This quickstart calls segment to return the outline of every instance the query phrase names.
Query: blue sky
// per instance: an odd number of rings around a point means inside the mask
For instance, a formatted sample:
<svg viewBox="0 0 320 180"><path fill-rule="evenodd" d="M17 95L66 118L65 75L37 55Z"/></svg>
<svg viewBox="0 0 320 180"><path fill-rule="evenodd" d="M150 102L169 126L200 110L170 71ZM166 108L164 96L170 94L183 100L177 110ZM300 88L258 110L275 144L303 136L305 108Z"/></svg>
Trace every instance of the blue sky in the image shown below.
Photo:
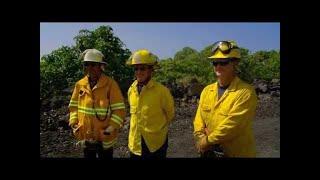
<svg viewBox="0 0 320 180"><path fill-rule="evenodd" d="M280 23L275 22L269 23L257 23L251 22L253 23L40 23L40 56L47 54L56 49L64 45L70 46L75 44L73 38L78 34L79 30L84 29L93 30L102 25L110 25L113 29L115 35L120 38L127 48L133 51L144 48L148 49L155 54L159 56L160 59L173 57L176 52L187 46L200 51L209 45L219 40L235 40L240 47L246 48L253 52L260 50L280 50Z"/></svg>

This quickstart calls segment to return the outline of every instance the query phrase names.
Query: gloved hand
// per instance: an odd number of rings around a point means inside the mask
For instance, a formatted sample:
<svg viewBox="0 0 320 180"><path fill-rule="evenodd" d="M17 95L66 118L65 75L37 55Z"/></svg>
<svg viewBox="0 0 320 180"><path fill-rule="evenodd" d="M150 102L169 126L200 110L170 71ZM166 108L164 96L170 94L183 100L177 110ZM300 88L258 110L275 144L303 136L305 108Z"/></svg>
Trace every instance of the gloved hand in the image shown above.
<svg viewBox="0 0 320 180"><path fill-rule="evenodd" d="M81 140L76 143L76 147L81 149L85 148L85 140Z"/></svg>
<svg viewBox="0 0 320 180"><path fill-rule="evenodd" d="M79 124L72 124L71 127L74 133L78 131L79 130L78 125Z"/></svg>
<svg viewBox="0 0 320 180"><path fill-rule="evenodd" d="M111 125L109 126L108 126L104 132L104 135L110 135L113 131L114 133L115 128Z"/></svg>

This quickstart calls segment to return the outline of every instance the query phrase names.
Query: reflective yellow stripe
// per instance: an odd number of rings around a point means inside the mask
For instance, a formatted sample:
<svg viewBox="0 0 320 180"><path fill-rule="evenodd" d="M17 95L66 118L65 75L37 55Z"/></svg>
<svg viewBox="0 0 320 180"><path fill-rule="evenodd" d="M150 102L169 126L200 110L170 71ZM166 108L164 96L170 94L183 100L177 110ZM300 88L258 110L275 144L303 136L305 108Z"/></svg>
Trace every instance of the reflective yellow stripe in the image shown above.
<svg viewBox="0 0 320 180"><path fill-rule="evenodd" d="M116 137L115 139L109 142L103 142L103 148L107 148L112 147L115 143L116 145L117 139Z"/></svg>
<svg viewBox="0 0 320 180"><path fill-rule="evenodd" d="M70 115L70 117L77 117L77 115L78 117L77 112L71 112Z"/></svg>
<svg viewBox="0 0 320 180"><path fill-rule="evenodd" d="M95 114L103 116L106 116L106 113L96 112L97 113L84 110L80 110L79 108L78 112L90 115L95 115Z"/></svg>
<svg viewBox="0 0 320 180"><path fill-rule="evenodd" d="M78 101L70 100L69 107L72 106L78 106Z"/></svg>
<svg viewBox="0 0 320 180"><path fill-rule="evenodd" d="M105 108L96 108L91 110L94 110L92 111L101 112L105 112L109 111Z"/></svg>
<svg viewBox="0 0 320 180"><path fill-rule="evenodd" d="M109 105L111 106L111 110L124 109L125 109L125 104L123 103L117 103Z"/></svg>
<svg viewBox="0 0 320 180"><path fill-rule="evenodd" d="M82 106L80 106L77 108L84 110L84 111L93 112L106 112L109 110L106 108L93 108L95 109L91 108Z"/></svg>
<svg viewBox="0 0 320 180"><path fill-rule="evenodd" d="M78 107L78 104L69 104L69 107Z"/></svg>
<svg viewBox="0 0 320 180"><path fill-rule="evenodd" d="M113 120L113 121L121 126L123 121L122 118L121 118L115 114L112 114L111 120Z"/></svg>
<svg viewBox="0 0 320 180"><path fill-rule="evenodd" d="M120 121L121 123L123 120L123 119L117 115L116 114L112 114L112 118L113 117Z"/></svg>
<svg viewBox="0 0 320 180"><path fill-rule="evenodd" d="M112 107L110 108L121 106L125 106L125 104L123 103L116 103L109 105Z"/></svg>
<svg viewBox="0 0 320 180"><path fill-rule="evenodd" d="M88 110L79 108L78 111L78 112L90 115L95 115L95 112L89 111ZM98 113L97 112L97 114L98 114Z"/></svg>
<svg viewBox="0 0 320 180"><path fill-rule="evenodd" d="M70 117L70 121L74 119L78 119L78 117Z"/></svg>
<svg viewBox="0 0 320 180"><path fill-rule="evenodd" d="M111 116L111 120L116 123L120 126L122 126L122 123L112 117Z"/></svg>
<svg viewBox="0 0 320 180"><path fill-rule="evenodd" d="M117 107L111 108L112 110L125 109L125 106L123 106L119 107L121 106Z"/></svg>

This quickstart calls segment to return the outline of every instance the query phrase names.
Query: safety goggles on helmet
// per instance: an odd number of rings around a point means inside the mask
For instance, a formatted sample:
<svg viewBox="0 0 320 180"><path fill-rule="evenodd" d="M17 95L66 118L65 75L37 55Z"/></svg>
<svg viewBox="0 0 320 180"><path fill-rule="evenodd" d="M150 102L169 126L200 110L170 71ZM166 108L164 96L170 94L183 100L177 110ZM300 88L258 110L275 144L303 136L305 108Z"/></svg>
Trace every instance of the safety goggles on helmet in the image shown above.
<svg viewBox="0 0 320 180"><path fill-rule="evenodd" d="M212 54L213 54L218 50L219 50L224 54L229 54L232 49L239 49L239 47L228 41L219 41L215 43L214 44L212 48Z"/></svg>

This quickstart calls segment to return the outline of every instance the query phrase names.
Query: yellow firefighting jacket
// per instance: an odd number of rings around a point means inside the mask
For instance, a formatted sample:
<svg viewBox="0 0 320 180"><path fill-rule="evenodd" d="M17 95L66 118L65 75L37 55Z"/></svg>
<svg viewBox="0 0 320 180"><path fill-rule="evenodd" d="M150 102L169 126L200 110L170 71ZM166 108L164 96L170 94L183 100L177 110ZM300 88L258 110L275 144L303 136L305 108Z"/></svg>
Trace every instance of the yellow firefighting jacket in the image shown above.
<svg viewBox="0 0 320 180"><path fill-rule="evenodd" d="M173 120L174 114L174 103L173 98L169 90L164 86L154 80L150 80L147 85L143 87L139 95L137 88L137 80L132 84L128 91L128 99L130 106L130 111L131 117L130 121L129 142L128 146L131 152L137 155L141 155L142 150L141 147L141 136L143 137L148 148L152 152L154 152L160 148L165 142L167 136L169 123Z"/></svg>
<svg viewBox="0 0 320 180"><path fill-rule="evenodd" d="M82 79L77 82L74 89L70 102L69 106L70 116L69 125L72 126L75 124L78 125L76 129L74 129L74 134L77 140L94 140L103 141L103 148L109 148L115 144L118 136L118 132L119 128L123 126L124 119L125 113L125 107L122 94L120 89L116 81L105 75L102 73L96 85L91 90L88 77L86 76ZM104 135L103 132L111 124L116 130L109 135Z"/></svg>
<svg viewBox="0 0 320 180"><path fill-rule="evenodd" d="M219 100L218 99L218 82L214 83L205 87L201 94L199 104L194 122L194 135L196 140L198 140L206 134L204 128L209 129L208 142L211 144L220 144L223 148L227 157L255 157L256 153L255 142L252 127L252 122L256 111L257 97L255 91L252 86L244 82L236 76Z"/></svg>

